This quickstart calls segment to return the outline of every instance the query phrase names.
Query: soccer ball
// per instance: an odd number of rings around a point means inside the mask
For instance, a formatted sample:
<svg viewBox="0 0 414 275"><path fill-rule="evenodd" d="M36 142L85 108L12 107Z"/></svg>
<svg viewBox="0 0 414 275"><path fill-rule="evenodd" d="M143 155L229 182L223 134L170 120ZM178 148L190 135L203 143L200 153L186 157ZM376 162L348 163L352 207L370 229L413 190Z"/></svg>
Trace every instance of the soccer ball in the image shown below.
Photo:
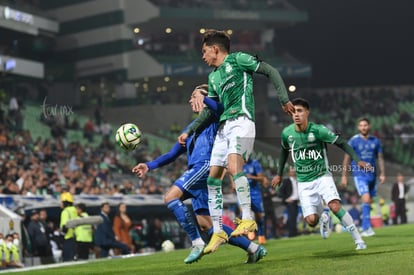
<svg viewBox="0 0 414 275"><path fill-rule="evenodd" d="M170 252L174 250L175 248L175 247L174 243L170 240L166 240L162 242L161 246L163 251L166 252Z"/></svg>
<svg viewBox="0 0 414 275"><path fill-rule="evenodd" d="M116 141L120 146L123 149L129 151L134 150L139 144L141 140L141 132L137 125L136 125L132 123L128 123L121 125L116 132Z"/></svg>

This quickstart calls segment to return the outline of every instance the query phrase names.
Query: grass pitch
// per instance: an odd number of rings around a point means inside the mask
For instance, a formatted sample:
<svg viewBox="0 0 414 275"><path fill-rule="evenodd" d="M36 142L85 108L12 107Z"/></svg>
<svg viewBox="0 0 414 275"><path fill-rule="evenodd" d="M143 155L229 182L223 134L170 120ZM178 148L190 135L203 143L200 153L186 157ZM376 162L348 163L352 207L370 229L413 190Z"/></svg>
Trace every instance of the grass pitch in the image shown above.
<svg viewBox="0 0 414 275"><path fill-rule="evenodd" d="M62 267L52 267L53 265L41 270L12 270L22 274L78 274L164 274L168 275L179 274L189 275L202 274L211 274L215 275L230 274L240 275L245 274L362 274L414 274L414 266L411 262L414 258L414 225L401 225L375 229L377 236L365 238L368 248L362 251L356 251L351 236L347 233L332 233L328 239L324 240L318 235L302 236L289 239L268 240L266 247L268 255L256 264L244 264L246 253L240 249L229 245L224 245L215 253L203 257L199 262L189 265L184 264L183 260L188 254L190 250L178 250L168 253L162 252L150 255L119 259L109 259L92 261L82 264L73 263Z"/></svg>

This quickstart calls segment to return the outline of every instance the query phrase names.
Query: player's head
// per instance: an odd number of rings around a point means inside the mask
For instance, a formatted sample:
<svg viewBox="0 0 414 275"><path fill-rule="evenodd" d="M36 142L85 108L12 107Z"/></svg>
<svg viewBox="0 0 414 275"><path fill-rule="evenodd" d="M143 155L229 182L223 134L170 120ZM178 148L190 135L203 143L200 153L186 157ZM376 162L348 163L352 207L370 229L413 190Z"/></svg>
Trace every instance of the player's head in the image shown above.
<svg viewBox="0 0 414 275"><path fill-rule="evenodd" d="M202 55L203 60L207 65L212 66L219 66L221 61L222 61L220 55L224 54L228 54L230 51L230 36L224 31L210 29L206 31L203 35L202 42L202 51L203 57Z"/></svg>
<svg viewBox="0 0 414 275"><path fill-rule="evenodd" d="M297 98L292 100L292 104L293 104L295 109L295 113L292 116L293 120L296 125L302 125L307 123L309 114L309 108L310 110L309 104L307 100L302 98Z"/></svg>
<svg viewBox="0 0 414 275"><path fill-rule="evenodd" d="M208 85L206 84L202 84L197 86L196 86L191 95L190 98L189 102L193 112L197 113L195 104L195 100L198 94L199 93L200 93L204 96L207 96L208 94Z"/></svg>
<svg viewBox="0 0 414 275"><path fill-rule="evenodd" d="M358 119L358 123L357 126L359 131L362 136L367 136L369 134L370 128L370 123L369 119L365 117L362 117Z"/></svg>

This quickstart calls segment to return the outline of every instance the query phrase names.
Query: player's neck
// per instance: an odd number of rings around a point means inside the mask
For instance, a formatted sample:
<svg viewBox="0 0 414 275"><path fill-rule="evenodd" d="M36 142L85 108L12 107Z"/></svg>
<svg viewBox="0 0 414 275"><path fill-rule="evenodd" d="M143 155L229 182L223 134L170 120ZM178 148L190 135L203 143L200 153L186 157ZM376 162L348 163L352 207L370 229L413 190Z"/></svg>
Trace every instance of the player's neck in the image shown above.
<svg viewBox="0 0 414 275"><path fill-rule="evenodd" d="M365 135L360 133L360 135L362 138L367 140L369 137L369 133L365 134Z"/></svg>
<svg viewBox="0 0 414 275"><path fill-rule="evenodd" d="M226 58L228 54L229 53L219 53L217 56L216 60L215 65L217 68L221 66Z"/></svg>
<svg viewBox="0 0 414 275"><path fill-rule="evenodd" d="M308 126L308 122L307 121L302 124L295 124L295 130L298 132L305 132Z"/></svg>

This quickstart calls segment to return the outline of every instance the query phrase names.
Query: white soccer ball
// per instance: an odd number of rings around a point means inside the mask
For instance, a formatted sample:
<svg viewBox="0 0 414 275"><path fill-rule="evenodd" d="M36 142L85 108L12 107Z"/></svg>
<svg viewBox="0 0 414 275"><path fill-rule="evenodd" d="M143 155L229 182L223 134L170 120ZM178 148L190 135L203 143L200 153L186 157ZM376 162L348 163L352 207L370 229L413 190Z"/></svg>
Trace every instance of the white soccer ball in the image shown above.
<svg viewBox="0 0 414 275"><path fill-rule="evenodd" d="M170 252L174 250L175 248L175 247L174 243L170 240L165 240L161 245L163 251L166 252Z"/></svg>
<svg viewBox="0 0 414 275"><path fill-rule="evenodd" d="M137 125L136 125L132 123L125 123L120 126L116 132L116 141L122 149L129 151L134 150L139 144L141 140L141 132Z"/></svg>

